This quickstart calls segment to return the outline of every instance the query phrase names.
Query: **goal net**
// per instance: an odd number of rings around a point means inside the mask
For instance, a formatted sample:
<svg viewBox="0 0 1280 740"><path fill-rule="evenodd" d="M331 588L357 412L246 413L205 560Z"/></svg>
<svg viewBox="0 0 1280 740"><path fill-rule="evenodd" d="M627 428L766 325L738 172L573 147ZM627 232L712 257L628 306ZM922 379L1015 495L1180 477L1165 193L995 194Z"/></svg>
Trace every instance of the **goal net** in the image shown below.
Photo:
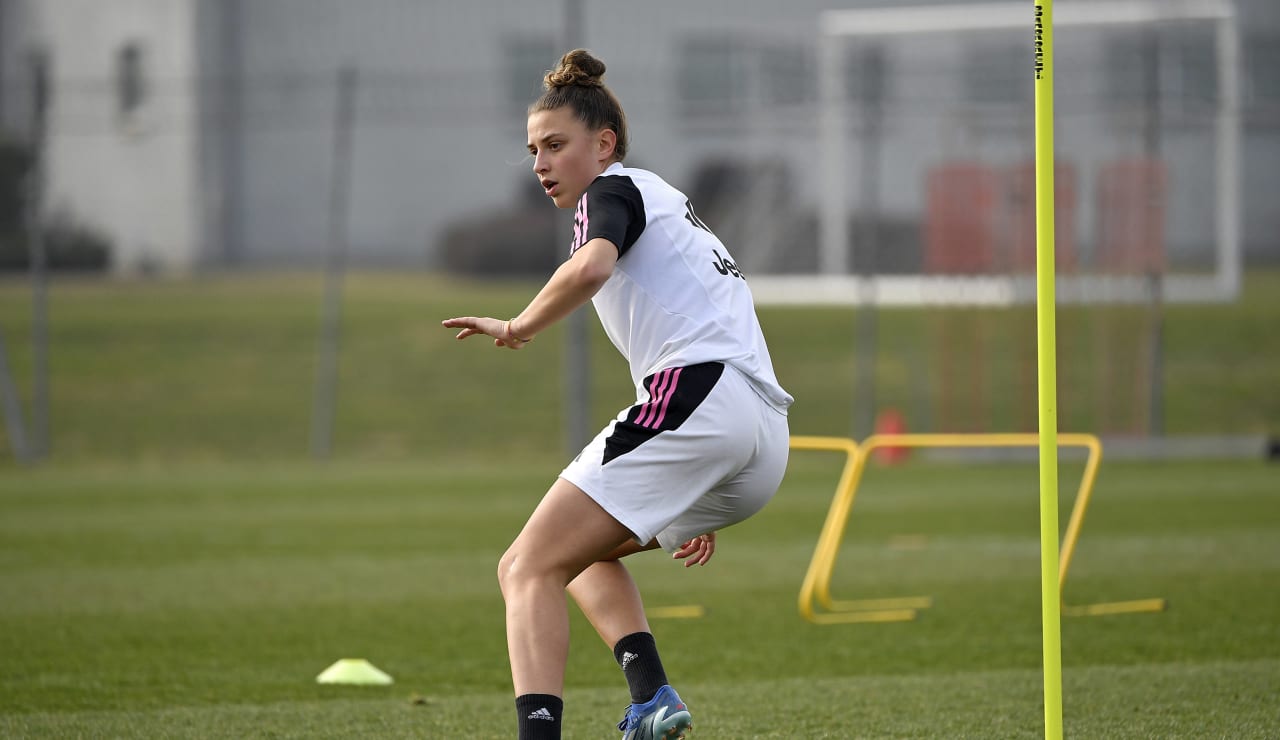
<svg viewBox="0 0 1280 740"><path fill-rule="evenodd" d="M776 254L759 257L750 282L761 304L1008 306L1033 302L1035 259L1032 4L998 4L909 6L827 11L819 17L818 48L817 247L809 265ZM1055 13L1057 295L1060 303L1129 304L1230 301L1239 296L1241 276L1240 209L1239 39L1230 0L1098 0L1061 4Z"/></svg>

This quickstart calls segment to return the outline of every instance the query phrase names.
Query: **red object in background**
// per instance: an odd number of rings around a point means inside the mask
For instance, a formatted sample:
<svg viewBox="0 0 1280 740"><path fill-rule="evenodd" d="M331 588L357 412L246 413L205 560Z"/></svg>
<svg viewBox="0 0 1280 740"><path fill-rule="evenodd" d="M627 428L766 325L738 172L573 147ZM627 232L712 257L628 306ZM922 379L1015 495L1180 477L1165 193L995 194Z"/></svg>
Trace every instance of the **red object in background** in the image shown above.
<svg viewBox="0 0 1280 740"><path fill-rule="evenodd" d="M997 243L997 210L1000 193L999 176L990 166L975 162L953 162L933 168L927 175L924 268L929 274L984 274L992 271Z"/></svg>
<svg viewBox="0 0 1280 740"><path fill-rule="evenodd" d="M1107 162L1099 173L1097 187L1098 225L1097 263L1108 273L1135 274L1164 274L1166 266L1164 221L1168 174L1165 165L1160 159L1135 157Z"/></svg>
<svg viewBox="0 0 1280 740"><path fill-rule="evenodd" d="M876 436L884 436L905 434L907 430L905 416L895 408L889 408L882 411L877 417L875 428ZM882 464L889 465L900 463L906 460L910 453L910 448L903 446L884 446L873 449L873 455L876 461Z"/></svg>

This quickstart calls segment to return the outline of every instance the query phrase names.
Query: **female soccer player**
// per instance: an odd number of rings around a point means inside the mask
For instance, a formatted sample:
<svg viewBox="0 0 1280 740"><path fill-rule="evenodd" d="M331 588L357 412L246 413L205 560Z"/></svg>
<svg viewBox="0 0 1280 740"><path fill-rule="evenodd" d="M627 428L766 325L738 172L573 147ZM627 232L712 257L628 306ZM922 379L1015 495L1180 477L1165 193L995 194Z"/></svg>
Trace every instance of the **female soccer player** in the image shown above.
<svg viewBox="0 0 1280 740"><path fill-rule="evenodd" d="M707 563L716 548L716 532L758 512L777 491L788 458L787 410L793 400L776 379L745 278L722 243L697 216L686 197L651 172L622 165L628 146L626 119L618 100L602 81L606 65L583 49L567 53L544 79L545 93L530 108L526 130L535 175L557 208L576 208L569 256L524 310L513 318L458 317L442 321L462 339L483 333L498 347L521 350L541 332L591 299L608 336L629 362L638 400L618 414L559 475L501 560L497 572L506 607L507 637L521 740L560 738L563 682L569 642L568 591L614 654L629 684L632 702L619 726L626 740L684 737L692 724L690 713L668 682L635 584L620 559L659 546L690 565Z"/></svg>

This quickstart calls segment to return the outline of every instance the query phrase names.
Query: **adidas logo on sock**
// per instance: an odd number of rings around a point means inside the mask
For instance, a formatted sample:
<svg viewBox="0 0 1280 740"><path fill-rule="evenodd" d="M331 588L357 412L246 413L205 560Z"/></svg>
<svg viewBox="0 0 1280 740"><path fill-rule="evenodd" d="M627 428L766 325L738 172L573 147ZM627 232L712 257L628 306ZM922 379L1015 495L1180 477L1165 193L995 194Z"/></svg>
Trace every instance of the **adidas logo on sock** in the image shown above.
<svg viewBox="0 0 1280 740"><path fill-rule="evenodd" d="M543 707L531 713L527 717L527 719L534 720L541 720L554 721L555 719L553 715L549 712L547 708Z"/></svg>
<svg viewBox="0 0 1280 740"><path fill-rule="evenodd" d="M628 666L630 662L639 657L638 655L630 652L624 652L621 662L621 668L625 671Z"/></svg>

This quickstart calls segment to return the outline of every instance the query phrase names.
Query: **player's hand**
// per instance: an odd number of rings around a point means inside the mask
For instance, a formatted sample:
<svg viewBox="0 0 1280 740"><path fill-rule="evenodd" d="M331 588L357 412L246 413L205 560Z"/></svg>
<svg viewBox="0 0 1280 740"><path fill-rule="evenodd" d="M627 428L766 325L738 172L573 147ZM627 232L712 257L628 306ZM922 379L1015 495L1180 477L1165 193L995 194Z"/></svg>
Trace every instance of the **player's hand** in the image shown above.
<svg viewBox="0 0 1280 740"><path fill-rule="evenodd" d="M696 565L705 565L711 558L715 551L716 533L712 532L694 538L684 543L673 555L673 559L685 559L685 567Z"/></svg>
<svg viewBox="0 0 1280 740"><path fill-rule="evenodd" d="M491 336L494 340L495 346L516 349L523 348L532 338L525 340L513 335L510 330L510 321L486 317L456 317L442 321L442 326L449 328L461 328L460 332L456 335L456 339L462 340L477 334Z"/></svg>

